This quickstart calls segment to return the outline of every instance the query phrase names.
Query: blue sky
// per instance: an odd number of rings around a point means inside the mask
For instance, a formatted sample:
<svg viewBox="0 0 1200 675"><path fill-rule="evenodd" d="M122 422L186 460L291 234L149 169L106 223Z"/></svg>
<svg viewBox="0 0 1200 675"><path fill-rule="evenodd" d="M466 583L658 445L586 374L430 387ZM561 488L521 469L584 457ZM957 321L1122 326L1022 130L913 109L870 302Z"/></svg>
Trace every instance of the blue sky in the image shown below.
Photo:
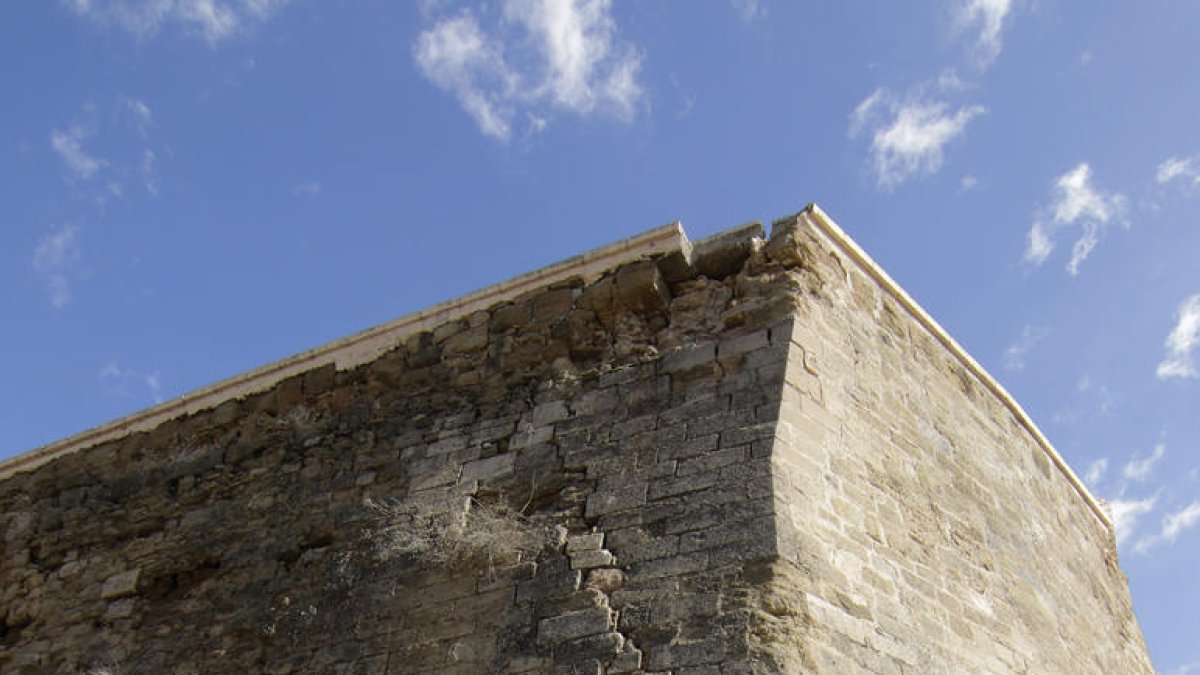
<svg viewBox="0 0 1200 675"><path fill-rule="evenodd" d="M768 220L817 201L1020 400L1078 473L1113 506L1137 612L1157 666L1164 674L1200 673L1200 575L1200 246L1199 3L948 0L926 3L872 2L509 0L480 4L362 0L67 0L5 3L0 10L0 306L6 387L0 387L0 456L14 455L233 374L677 218L694 238L753 219Z"/></svg>

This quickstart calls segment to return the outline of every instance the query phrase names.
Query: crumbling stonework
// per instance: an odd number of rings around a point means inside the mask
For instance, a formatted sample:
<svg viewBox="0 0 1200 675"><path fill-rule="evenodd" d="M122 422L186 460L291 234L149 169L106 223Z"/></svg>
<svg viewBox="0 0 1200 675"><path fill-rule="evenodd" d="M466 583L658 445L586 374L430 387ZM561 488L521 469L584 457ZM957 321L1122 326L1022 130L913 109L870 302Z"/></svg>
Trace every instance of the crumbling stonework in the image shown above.
<svg viewBox="0 0 1200 675"><path fill-rule="evenodd" d="M737 673L1152 673L1106 516L1017 405L817 209L776 221L769 240L755 223L691 245L674 225L274 365L1 465L0 672L79 673L103 667L122 673L507 673L727 675Z"/></svg>

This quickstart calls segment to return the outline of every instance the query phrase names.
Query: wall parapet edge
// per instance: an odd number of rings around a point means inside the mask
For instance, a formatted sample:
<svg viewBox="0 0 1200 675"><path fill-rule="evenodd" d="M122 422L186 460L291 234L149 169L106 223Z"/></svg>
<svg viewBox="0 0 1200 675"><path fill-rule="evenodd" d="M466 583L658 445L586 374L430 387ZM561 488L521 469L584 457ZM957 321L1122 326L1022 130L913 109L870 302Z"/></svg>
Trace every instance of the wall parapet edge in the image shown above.
<svg viewBox="0 0 1200 675"><path fill-rule="evenodd" d="M285 379L330 364L343 371L371 361L402 343L408 336L514 298L532 290L575 278L590 281L621 265L657 256L681 255L686 266L691 264L693 247L680 223L676 221L407 315L200 388L170 400L0 462L0 480L32 470L59 457L155 427L164 422L266 390ZM1012 395L989 373L818 206L811 203L789 219L799 219L836 247L899 303L902 307L1013 413L1110 533L1115 531L1112 519ZM708 240L718 239L725 233L719 233Z"/></svg>
<svg viewBox="0 0 1200 675"><path fill-rule="evenodd" d="M406 337L540 288L578 277L586 283L621 265L647 258L678 253L690 258L691 245L680 222L676 221L466 294L194 390L172 399L0 462L0 481L19 473L32 470L59 457L155 427L169 420L213 408L224 402L267 390L284 379L331 364L339 370L346 370L371 361L401 344Z"/></svg>

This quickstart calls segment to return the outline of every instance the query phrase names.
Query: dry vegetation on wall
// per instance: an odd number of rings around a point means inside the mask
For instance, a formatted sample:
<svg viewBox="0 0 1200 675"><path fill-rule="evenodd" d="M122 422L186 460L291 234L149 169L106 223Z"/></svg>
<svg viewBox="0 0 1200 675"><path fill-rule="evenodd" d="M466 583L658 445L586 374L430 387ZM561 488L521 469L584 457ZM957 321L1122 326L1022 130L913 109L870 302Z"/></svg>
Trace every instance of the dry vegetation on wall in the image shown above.
<svg viewBox="0 0 1200 675"><path fill-rule="evenodd" d="M458 569L489 569L518 562L536 554L543 542L543 533L521 513L504 505L486 503L470 496L452 495L425 499L367 501L366 505L374 514L373 523L367 528L366 537L375 558L381 562L403 557L428 566Z"/></svg>

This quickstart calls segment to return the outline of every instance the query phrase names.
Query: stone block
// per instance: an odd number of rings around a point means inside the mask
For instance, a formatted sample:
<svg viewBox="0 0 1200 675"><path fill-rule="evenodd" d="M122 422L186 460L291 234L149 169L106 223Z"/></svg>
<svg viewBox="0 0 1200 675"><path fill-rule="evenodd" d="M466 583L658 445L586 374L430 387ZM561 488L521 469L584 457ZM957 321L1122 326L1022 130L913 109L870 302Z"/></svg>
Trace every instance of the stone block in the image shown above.
<svg viewBox="0 0 1200 675"><path fill-rule="evenodd" d="M624 649L611 660L608 666L607 673L610 675L620 675L638 672L641 668L643 655L641 650L634 648L627 642Z"/></svg>
<svg viewBox="0 0 1200 675"><path fill-rule="evenodd" d="M570 288L560 288L546 291L535 296L531 299L532 309L532 316L535 321L542 323L548 323L565 316L572 308L574 301L574 290Z"/></svg>
<svg viewBox="0 0 1200 675"><path fill-rule="evenodd" d="M584 585L585 588L593 588L604 593L612 593L623 586L625 579L625 575L621 570L613 568L600 568L588 570Z"/></svg>
<svg viewBox="0 0 1200 675"><path fill-rule="evenodd" d="M645 503L647 499L648 484L644 482L638 482L633 484L608 491L595 493L589 496L586 503L586 515L591 518L636 508Z"/></svg>
<svg viewBox="0 0 1200 675"><path fill-rule="evenodd" d="M512 474L516 455L510 452L468 462L463 465L459 482L466 482L474 480L483 481L492 480Z"/></svg>
<svg viewBox="0 0 1200 675"><path fill-rule="evenodd" d="M717 346L714 342L680 347L666 354L661 361L663 371L669 373L684 372L702 368L712 368L715 364Z"/></svg>
<svg viewBox="0 0 1200 675"><path fill-rule="evenodd" d="M645 313L662 312L667 308L670 302L670 292L668 284L663 278L656 264L650 261L643 261L625 266L619 269L615 276L615 298L621 305L635 312Z"/></svg>
<svg viewBox="0 0 1200 675"><path fill-rule="evenodd" d="M614 627L614 616L609 608L593 608L543 619L538 623L537 642L544 645L558 643L608 632Z"/></svg>
<svg viewBox="0 0 1200 675"><path fill-rule="evenodd" d="M501 333L528 324L532 318L532 311L530 305L526 302L517 302L502 307L493 312L491 320L491 330L495 333Z"/></svg>
<svg viewBox="0 0 1200 675"><path fill-rule="evenodd" d="M571 566L576 569L585 570L600 567L606 567L614 564L615 559L612 553L606 550L588 550L570 554Z"/></svg>
<svg viewBox="0 0 1200 675"><path fill-rule="evenodd" d="M105 600L112 600L137 594L137 587L141 569L133 569L114 574L106 579L101 590L101 598Z"/></svg>
<svg viewBox="0 0 1200 675"><path fill-rule="evenodd" d="M570 413L565 402L560 400L552 400L540 404L535 407L531 414L531 421L534 427L543 427L568 418Z"/></svg>
<svg viewBox="0 0 1200 675"><path fill-rule="evenodd" d="M695 242L693 250L692 261L696 273L712 279L722 279L739 271L747 259L762 243L764 228L760 222L754 221Z"/></svg>
<svg viewBox="0 0 1200 675"><path fill-rule="evenodd" d="M593 532L589 533L576 535L570 535L567 540L566 549L568 554L584 551L593 551L603 548L604 540L604 532Z"/></svg>
<svg viewBox="0 0 1200 675"><path fill-rule="evenodd" d="M608 632L597 635L593 635L564 643L555 645L554 650L556 659L573 662L584 661L593 659L603 662L610 660L619 654L625 643L624 636L616 632Z"/></svg>

